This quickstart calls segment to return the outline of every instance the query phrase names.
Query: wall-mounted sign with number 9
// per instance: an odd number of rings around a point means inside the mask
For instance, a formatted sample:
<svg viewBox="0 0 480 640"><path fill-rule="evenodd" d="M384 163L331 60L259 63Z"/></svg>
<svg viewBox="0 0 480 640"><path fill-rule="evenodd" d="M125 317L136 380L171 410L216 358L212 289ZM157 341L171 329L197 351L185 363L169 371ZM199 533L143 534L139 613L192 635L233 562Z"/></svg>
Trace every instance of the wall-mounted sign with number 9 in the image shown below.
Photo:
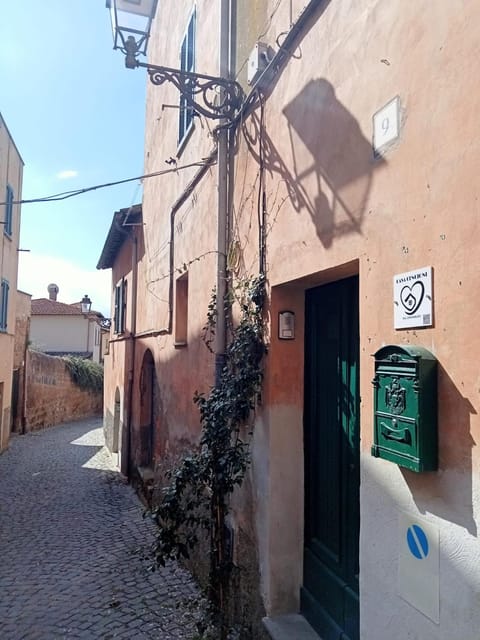
<svg viewBox="0 0 480 640"><path fill-rule="evenodd" d="M373 146L375 155L381 155L389 145L393 143L399 136L400 124L400 99L398 95L373 115Z"/></svg>

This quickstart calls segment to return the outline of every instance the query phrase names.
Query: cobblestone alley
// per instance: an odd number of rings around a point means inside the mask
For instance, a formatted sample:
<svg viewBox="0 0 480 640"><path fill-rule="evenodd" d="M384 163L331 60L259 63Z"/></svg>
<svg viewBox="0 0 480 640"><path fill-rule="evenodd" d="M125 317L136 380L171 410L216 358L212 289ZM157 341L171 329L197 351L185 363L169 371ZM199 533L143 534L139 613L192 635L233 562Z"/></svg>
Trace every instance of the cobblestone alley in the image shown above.
<svg viewBox="0 0 480 640"><path fill-rule="evenodd" d="M186 572L174 565L152 573L148 569L148 563L137 550L147 550L153 535L153 524L142 517L143 508L133 491L115 470L109 453L103 446L103 435L99 419L68 424L24 436L13 436L8 450L0 456L0 639L5 640L47 640L59 638L94 639L165 640L194 637L194 614L190 606L184 606L185 599L195 602L196 591Z"/></svg>

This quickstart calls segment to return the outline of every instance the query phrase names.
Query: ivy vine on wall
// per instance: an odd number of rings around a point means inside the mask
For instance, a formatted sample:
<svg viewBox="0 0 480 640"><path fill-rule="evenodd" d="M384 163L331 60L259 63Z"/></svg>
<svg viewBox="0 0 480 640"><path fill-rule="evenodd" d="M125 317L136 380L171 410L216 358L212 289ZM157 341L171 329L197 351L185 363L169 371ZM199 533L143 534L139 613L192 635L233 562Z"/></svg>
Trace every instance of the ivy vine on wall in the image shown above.
<svg viewBox="0 0 480 640"><path fill-rule="evenodd" d="M84 390L89 390L98 393L103 391L104 373L103 366L90 360L74 356L65 356L63 359L70 374L72 381Z"/></svg>
<svg viewBox="0 0 480 640"><path fill-rule="evenodd" d="M162 566L167 559L188 558L192 549L196 547L203 532L208 531L210 538L210 571L209 582L210 598L221 614L224 607L232 566L226 545L225 528L229 507L229 498L236 487L241 485L250 462L249 443L250 429L246 429L257 403L261 389L263 356L267 353L264 338L263 307L265 292L265 278L261 276L243 280L233 287L226 303L230 318L234 303L238 303L240 314L238 322L230 326L230 338L225 357L225 363L219 383L208 393L197 393L193 399L200 411L201 435L198 450L186 457L167 474L168 481L159 505L152 509L151 514L159 528L154 549L156 562ZM207 323L204 329L204 340L209 347L215 332L217 301L214 292L208 308Z"/></svg>

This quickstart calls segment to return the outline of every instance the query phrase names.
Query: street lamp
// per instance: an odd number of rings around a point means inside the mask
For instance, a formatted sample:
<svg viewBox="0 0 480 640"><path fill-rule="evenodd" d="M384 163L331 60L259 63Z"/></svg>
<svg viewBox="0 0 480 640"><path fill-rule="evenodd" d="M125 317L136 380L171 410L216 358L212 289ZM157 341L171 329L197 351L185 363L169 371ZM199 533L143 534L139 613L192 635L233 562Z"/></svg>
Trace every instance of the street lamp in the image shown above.
<svg viewBox="0 0 480 640"><path fill-rule="evenodd" d="M110 10L112 23L112 28L114 40L114 49L120 49L123 53L127 54L127 42L128 38L133 38L137 48L137 54L145 55L151 28L151 24L156 12L157 0L107 0L106 5ZM135 64L129 68L135 68ZM129 66L128 61L125 66Z"/></svg>
<svg viewBox="0 0 480 640"><path fill-rule="evenodd" d="M139 67L146 68L154 85L161 85L167 81L173 83L181 94L187 107L209 119L225 119L231 122L235 119L243 98L243 91L240 85L234 80L140 62L137 56L145 55L158 0L106 0L106 6L111 12L114 47L125 53L125 67L133 69ZM202 99L199 103L197 95Z"/></svg>
<svg viewBox="0 0 480 640"><path fill-rule="evenodd" d="M90 299L87 294L85 294L81 301L81 310L83 314L87 314L90 312L92 303Z"/></svg>

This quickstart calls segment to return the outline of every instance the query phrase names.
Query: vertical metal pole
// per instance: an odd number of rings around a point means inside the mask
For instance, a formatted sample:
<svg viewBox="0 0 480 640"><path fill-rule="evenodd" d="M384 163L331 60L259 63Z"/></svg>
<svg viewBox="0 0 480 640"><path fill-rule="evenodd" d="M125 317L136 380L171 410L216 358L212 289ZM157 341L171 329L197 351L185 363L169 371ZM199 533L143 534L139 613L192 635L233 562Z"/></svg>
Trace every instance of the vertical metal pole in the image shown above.
<svg viewBox="0 0 480 640"><path fill-rule="evenodd" d="M133 391L135 372L136 344L136 326L137 304L137 290L138 250L138 242L135 227L131 227L132 254L132 295L131 313L130 346L130 365L128 373L128 403L127 426L127 438L126 467L125 471L128 479L131 480L133 466L131 457L132 451L133 409ZM124 467L122 459L122 467Z"/></svg>
<svg viewBox="0 0 480 640"><path fill-rule="evenodd" d="M228 226L228 166L229 158L228 131L225 127L219 131L218 142L218 167L217 171L218 187L217 243L217 280L216 284L217 296L217 316L215 348L215 386L219 383L225 360L226 338L226 328L225 297L227 289L227 248ZM219 75L224 78L228 77L230 72L230 0L220 0L219 69ZM226 120L222 119L219 125L224 125Z"/></svg>

